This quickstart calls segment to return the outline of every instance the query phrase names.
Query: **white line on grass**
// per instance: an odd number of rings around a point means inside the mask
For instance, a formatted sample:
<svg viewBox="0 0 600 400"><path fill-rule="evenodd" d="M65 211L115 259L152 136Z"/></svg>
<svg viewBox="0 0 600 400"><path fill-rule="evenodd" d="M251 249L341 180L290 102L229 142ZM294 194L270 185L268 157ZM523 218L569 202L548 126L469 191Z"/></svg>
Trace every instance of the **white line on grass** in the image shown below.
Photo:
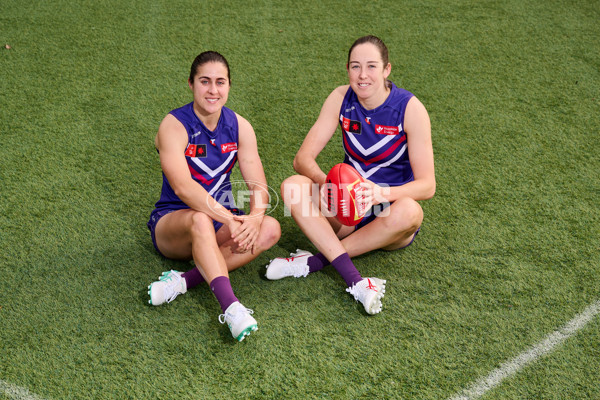
<svg viewBox="0 0 600 400"><path fill-rule="evenodd" d="M527 350L511 360L505 363L485 377L477 381L449 400L470 400L477 399L490 390L501 383L504 379L514 374L533 361L550 352L560 344L583 328L596 316L600 313L600 299L589 306L583 311L562 327L546 337L543 341Z"/></svg>
<svg viewBox="0 0 600 400"><path fill-rule="evenodd" d="M9 383L2 380L0 380L0 394L4 393L9 398L15 400L43 400L42 398L35 395L30 392L25 388L20 387Z"/></svg>

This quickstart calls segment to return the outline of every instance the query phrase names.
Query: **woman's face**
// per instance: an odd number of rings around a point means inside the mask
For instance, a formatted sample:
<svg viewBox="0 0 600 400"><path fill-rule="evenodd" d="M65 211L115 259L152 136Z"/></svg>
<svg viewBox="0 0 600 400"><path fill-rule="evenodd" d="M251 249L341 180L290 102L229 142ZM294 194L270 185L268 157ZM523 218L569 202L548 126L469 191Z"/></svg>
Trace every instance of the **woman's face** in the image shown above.
<svg viewBox="0 0 600 400"><path fill-rule="evenodd" d="M370 43L364 43L357 46L352 50L347 68L350 86L361 100L383 95L387 96L387 89L385 82L391 71L391 64L384 65L378 48L374 45Z"/></svg>
<svg viewBox="0 0 600 400"><path fill-rule="evenodd" d="M228 77L228 72L226 67L223 63L217 62L208 62L199 66L193 81L188 82L194 97L194 101L203 113L209 114L218 113L227 101L230 88L230 83Z"/></svg>

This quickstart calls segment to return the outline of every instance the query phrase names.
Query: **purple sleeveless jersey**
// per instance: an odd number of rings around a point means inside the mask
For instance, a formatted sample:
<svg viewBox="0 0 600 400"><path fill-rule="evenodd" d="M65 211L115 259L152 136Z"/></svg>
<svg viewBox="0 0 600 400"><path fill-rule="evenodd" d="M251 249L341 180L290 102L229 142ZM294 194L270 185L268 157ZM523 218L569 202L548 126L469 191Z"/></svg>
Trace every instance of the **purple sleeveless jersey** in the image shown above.
<svg viewBox="0 0 600 400"><path fill-rule="evenodd" d="M215 132L208 130L193 111L193 102L182 107L169 112L174 116L185 126L188 136L188 143L185 153L186 159L192 178L201 185L207 192L228 209L235 208L231 191L230 177L232 169L237 161L238 141L239 130L236 114L224 106ZM157 210L175 210L189 208L174 192L163 172L163 184L160 198L155 206Z"/></svg>
<svg viewBox="0 0 600 400"><path fill-rule="evenodd" d="M408 156L406 134L403 129L404 117L407 103L414 95L406 90L397 87L392 83L390 94L383 104L372 110L367 110L360 104L354 91L350 87L343 100L340 112L340 124L342 131L345 154L344 162L351 165L365 178L379 184L386 184L390 186L400 186L414 179Z"/></svg>

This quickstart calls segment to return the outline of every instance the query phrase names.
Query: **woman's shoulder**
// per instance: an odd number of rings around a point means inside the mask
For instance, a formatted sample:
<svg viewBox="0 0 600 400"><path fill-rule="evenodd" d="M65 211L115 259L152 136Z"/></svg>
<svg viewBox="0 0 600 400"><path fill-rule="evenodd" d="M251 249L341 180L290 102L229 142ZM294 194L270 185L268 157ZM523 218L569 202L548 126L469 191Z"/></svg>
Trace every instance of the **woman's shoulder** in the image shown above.
<svg viewBox="0 0 600 400"><path fill-rule="evenodd" d="M234 115L237 122L238 127L241 129L243 129L252 128L252 127L249 121L241 115L236 112L233 112L232 110L233 115Z"/></svg>
<svg viewBox="0 0 600 400"><path fill-rule="evenodd" d="M332 94L334 94L335 92L336 95L344 97L347 93L350 87L349 83L345 85L343 85L339 86L333 90Z"/></svg>
<svg viewBox="0 0 600 400"><path fill-rule="evenodd" d="M178 131L185 130L184 126L180 119L173 113L174 109L166 115L161 122L159 126L159 131L170 131L174 130Z"/></svg>
<svg viewBox="0 0 600 400"><path fill-rule="evenodd" d="M342 105L341 104L343 100L346 96L349 90L350 86L351 85L343 85L335 88L329 95L325 103L329 104L333 103Z"/></svg>
<svg viewBox="0 0 600 400"><path fill-rule="evenodd" d="M155 139L155 147L159 150L167 144L172 141L187 140L187 131L185 127L182 122L178 119L171 113L168 113L161 122L158 129Z"/></svg>

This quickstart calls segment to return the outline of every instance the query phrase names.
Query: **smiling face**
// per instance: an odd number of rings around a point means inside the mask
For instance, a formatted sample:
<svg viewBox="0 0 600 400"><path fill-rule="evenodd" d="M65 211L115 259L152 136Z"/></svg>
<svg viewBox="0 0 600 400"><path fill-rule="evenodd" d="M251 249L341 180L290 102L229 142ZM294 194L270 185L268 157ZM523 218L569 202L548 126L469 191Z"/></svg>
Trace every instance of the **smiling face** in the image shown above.
<svg viewBox="0 0 600 400"><path fill-rule="evenodd" d="M188 82L189 86L193 93L194 99L194 109L201 115L207 117L213 115L219 116L221 109L227 101L230 88L230 82L228 76L228 69L226 65L217 61L211 61L203 64L197 67L195 75Z"/></svg>
<svg viewBox="0 0 600 400"><path fill-rule="evenodd" d="M358 97L360 102L367 108L375 108L384 102L390 92L385 82L391 71L391 64L387 63L385 65L380 51L373 43L364 43L355 46L351 51L347 65L349 82L351 87Z"/></svg>

